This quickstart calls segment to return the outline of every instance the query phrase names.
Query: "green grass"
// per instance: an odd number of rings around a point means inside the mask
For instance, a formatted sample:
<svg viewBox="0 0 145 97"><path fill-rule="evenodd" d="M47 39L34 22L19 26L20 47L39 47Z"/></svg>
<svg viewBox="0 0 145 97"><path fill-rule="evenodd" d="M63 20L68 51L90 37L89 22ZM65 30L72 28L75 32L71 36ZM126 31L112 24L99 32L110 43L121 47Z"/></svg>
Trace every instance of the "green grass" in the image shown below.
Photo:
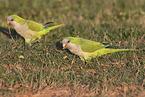
<svg viewBox="0 0 145 97"><path fill-rule="evenodd" d="M42 0L15 0L15 2L12 0L0 0L0 13L1 11L0 20L1 25L0 29L0 96L16 96L21 95L52 96L98 96L102 97L107 96L141 96L145 95L145 35L145 0L139 0L138 1L132 0L111 0L113 1L105 0ZM111 48L132 48L137 50L133 52L122 52L111 54L107 54L96 58L91 61L89 65L85 65L78 56L71 54L65 50L61 50L59 43L63 38L68 36L79 37L105 43L112 43ZM23 18L33 20L41 23L45 23L52 20L56 24L64 23L64 26L52 31L43 37L43 40L38 43L33 43L31 49L25 49L24 44L24 39L16 33L12 26L11 29L12 35L8 35L8 26L6 25L6 21L7 17L12 14L16 14L19 15ZM22 55L25 58L18 58ZM67 58L63 57L67 56Z"/></svg>

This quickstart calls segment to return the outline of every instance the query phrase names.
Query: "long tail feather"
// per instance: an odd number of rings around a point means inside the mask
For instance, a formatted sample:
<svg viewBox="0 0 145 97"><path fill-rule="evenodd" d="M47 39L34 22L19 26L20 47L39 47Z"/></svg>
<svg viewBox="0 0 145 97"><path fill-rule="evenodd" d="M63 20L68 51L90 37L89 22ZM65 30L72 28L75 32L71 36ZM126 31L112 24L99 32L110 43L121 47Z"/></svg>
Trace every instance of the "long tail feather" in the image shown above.
<svg viewBox="0 0 145 97"><path fill-rule="evenodd" d="M135 49L108 49L105 48L98 50L92 54L94 56L92 57L100 56L105 54L117 52L126 51L135 51Z"/></svg>
<svg viewBox="0 0 145 97"><path fill-rule="evenodd" d="M61 25L51 26L53 27L48 27L49 30L51 30L55 29L64 25L65 24L59 24Z"/></svg>
<svg viewBox="0 0 145 97"><path fill-rule="evenodd" d="M50 27L46 27L48 26L43 27L43 30L39 32L40 33L35 36L40 39L41 39L41 37L49 32L51 32L49 31L55 29L64 25L65 24L61 24L59 25L54 26Z"/></svg>

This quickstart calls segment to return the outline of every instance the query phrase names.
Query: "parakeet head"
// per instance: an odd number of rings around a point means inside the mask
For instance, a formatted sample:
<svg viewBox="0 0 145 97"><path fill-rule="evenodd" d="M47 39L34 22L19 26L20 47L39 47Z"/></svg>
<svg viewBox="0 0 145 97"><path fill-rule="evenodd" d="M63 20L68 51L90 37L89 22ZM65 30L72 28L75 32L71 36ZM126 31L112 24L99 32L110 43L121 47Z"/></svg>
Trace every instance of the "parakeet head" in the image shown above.
<svg viewBox="0 0 145 97"><path fill-rule="evenodd" d="M77 39L73 37L66 37L68 38L64 38L62 41L63 47L63 49L69 49L69 50L77 48L77 42L75 40Z"/></svg>
<svg viewBox="0 0 145 97"><path fill-rule="evenodd" d="M63 49L67 49L67 43L68 45L70 43L70 39L68 38L64 38L62 41Z"/></svg>
<svg viewBox="0 0 145 97"><path fill-rule="evenodd" d="M14 24L18 23L22 25L25 24L26 20L16 15L12 15L8 17L7 20L7 25L16 25Z"/></svg>

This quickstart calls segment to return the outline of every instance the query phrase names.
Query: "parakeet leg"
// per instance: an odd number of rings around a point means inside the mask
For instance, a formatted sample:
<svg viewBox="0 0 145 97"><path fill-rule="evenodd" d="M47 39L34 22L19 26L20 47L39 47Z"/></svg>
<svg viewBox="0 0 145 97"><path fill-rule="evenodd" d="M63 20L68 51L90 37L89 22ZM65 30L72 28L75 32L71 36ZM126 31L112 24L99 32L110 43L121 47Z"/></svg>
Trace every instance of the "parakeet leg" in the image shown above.
<svg viewBox="0 0 145 97"><path fill-rule="evenodd" d="M31 44L31 39L25 39L25 46L29 48L30 50Z"/></svg>
<svg viewBox="0 0 145 97"><path fill-rule="evenodd" d="M83 62L83 64L87 65L87 64L86 60L82 57L80 57Z"/></svg>
<svg viewBox="0 0 145 97"><path fill-rule="evenodd" d="M85 61L83 57L80 57L82 61Z"/></svg>
<svg viewBox="0 0 145 97"><path fill-rule="evenodd" d="M39 42L44 39L38 39L34 41L31 43Z"/></svg>

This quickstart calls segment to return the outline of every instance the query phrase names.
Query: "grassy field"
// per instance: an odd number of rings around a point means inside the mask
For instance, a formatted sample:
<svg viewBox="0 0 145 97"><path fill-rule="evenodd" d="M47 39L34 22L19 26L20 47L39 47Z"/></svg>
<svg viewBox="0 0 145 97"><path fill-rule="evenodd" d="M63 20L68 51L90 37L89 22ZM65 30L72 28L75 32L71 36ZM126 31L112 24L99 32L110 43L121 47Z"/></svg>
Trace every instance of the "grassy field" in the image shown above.
<svg viewBox="0 0 145 97"><path fill-rule="evenodd" d="M0 96L12 96L10 97L19 96L40 96L63 96L87 96L110 97L114 96L119 97L125 96L124 97L136 96L141 97L145 96L145 0L0 0L0 40L1 38L0 45ZM111 43L111 48L124 48L137 49L136 51L130 52L120 52L112 54L107 54L96 58L91 61L89 65L85 65L81 59L78 56L71 54L66 50L61 49L60 41L66 36L80 37L103 43ZM31 49L25 49L24 40L21 36L17 34L13 27L11 27L11 34L9 34L9 30L6 24L6 20L8 16L13 14L16 14L24 18L36 21L40 23L45 23L51 20L55 24L66 24L64 26L52 31L44 36L40 42L36 42L32 45Z"/></svg>

